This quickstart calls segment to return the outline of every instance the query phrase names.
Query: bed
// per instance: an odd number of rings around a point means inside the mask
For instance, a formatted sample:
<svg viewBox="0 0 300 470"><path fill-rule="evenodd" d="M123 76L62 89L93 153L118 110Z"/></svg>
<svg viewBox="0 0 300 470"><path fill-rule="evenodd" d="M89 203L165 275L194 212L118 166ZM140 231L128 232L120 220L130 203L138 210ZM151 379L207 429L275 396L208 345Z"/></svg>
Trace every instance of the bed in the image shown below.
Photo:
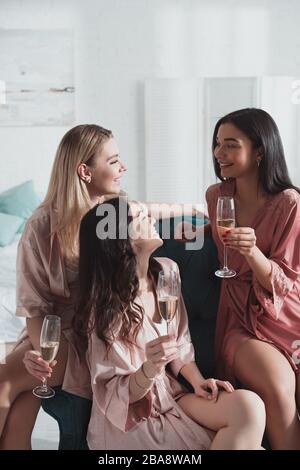
<svg viewBox="0 0 300 470"><path fill-rule="evenodd" d="M15 342L24 326L25 326L25 318L21 317L17 317L15 313L16 309L16 260L17 248L20 237L18 234L14 239L12 243L4 247L0 247L0 343L8 343Z"/></svg>

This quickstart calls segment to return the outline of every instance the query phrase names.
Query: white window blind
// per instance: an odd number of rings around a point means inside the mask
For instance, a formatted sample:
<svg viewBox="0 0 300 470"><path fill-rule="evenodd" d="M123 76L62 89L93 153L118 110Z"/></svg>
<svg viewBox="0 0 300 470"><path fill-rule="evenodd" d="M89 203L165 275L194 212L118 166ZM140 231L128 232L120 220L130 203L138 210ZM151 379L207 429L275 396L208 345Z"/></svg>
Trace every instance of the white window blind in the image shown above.
<svg viewBox="0 0 300 470"><path fill-rule="evenodd" d="M199 202L199 188L198 171L199 157L198 140L199 136L198 101L198 80L166 79L154 79L146 81L145 90L145 136L146 144L145 148L146 162L146 197L148 201L169 202L182 202L191 203Z"/></svg>

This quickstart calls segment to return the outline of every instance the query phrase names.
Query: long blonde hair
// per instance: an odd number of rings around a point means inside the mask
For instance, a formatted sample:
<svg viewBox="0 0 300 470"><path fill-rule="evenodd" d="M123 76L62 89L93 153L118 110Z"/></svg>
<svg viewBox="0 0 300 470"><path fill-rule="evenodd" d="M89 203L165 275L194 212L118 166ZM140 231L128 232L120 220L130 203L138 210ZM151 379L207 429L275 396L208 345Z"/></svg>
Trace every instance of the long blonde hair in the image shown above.
<svg viewBox="0 0 300 470"><path fill-rule="evenodd" d="M82 163L93 166L95 156L96 152L101 151L103 144L113 136L112 132L97 125L78 125L67 132L62 139L57 150L55 160L53 166L47 193L42 206L50 204L57 210L57 224L54 231L58 236L61 244L62 252L68 257L73 257L78 255L78 236L80 223L84 214L91 208L92 204L84 181L82 181L77 172L78 166Z"/></svg>

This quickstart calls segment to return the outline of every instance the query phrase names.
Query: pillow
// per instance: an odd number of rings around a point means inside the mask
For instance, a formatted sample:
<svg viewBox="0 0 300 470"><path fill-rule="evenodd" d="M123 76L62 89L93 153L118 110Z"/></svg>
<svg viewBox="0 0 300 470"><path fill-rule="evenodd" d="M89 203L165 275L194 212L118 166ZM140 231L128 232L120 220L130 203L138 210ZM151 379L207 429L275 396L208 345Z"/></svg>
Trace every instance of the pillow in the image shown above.
<svg viewBox="0 0 300 470"><path fill-rule="evenodd" d="M171 239L175 236L174 235L175 228L179 222L188 222L192 224L197 227L207 224L209 221L206 217L200 218L199 219L196 215L190 216L183 215L178 217L167 219L169 218L163 219L161 219L157 220L156 225L155 223L156 229L161 236L165 236L166 238L169 233L170 233L170 237Z"/></svg>
<svg viewBox="0 0 300 470"><path fill-rule="evenodd" d="M19 228L19 233L22 232L27 219L29 218L35 209L40 203L40 201L34 189L33 181L28 181L20 185L14 187L0 194L0 212L3 213L17 216L23 218L23 223Z"/></svg>
<svg viewBox="0 0 300 470"><path fill-rule="evenodd" d="M14 239L15 235L24 222L24 219L20 217L13 215L2 213L0 213L0 246L3 247L11 243Z"/></svg>

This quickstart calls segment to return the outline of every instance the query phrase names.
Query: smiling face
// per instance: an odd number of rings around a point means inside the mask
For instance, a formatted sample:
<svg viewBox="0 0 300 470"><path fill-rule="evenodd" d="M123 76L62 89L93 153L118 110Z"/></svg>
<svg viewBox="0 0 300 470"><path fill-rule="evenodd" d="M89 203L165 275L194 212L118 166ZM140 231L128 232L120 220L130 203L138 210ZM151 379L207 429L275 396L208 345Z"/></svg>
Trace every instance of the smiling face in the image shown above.
<svg viewBox="0 0 300 470"><path fill-rule="evenodd" d="M239 178L255 172L258 174L257 160L260 159L260 153L258 149L253 149L253 145L250 139L245 134L232 124L228 123L223 123L218 130L214 151L214 155L220 167L220 173L223 178Z"/></svg>
<svg viewBox="0 0 300 470"><path fill-rule="evenodd" d="M130 205L130 210L132 217L132 221L130 225L130 231L131 243L133 250L135 254L150 253L150 254L163 244L163 242L155 228L155 224L156 220L149 215L147 207L143 204L139 204L132 202Z"/></svg>
<svg viewBox="0 0 300 470"><path fill-rule="evenodd" d="M91 196L99 196L112 193L119 193L120 189L120 182L123 174L127 169L120 159L119 154L119 150L115 139L110 137L103 145L101 149L97 152L93 158L93 161L91 165L85 165L91 176L91 182L88 186L88 190Z"/></svg>

